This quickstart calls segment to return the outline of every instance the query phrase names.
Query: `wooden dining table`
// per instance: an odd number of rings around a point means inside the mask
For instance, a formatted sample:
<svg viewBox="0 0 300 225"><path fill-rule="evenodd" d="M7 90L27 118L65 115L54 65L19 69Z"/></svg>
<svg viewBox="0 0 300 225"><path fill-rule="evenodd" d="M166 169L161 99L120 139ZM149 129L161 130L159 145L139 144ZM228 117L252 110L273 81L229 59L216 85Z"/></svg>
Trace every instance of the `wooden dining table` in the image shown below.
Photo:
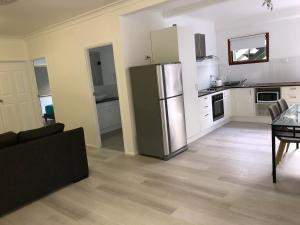
<svg viewBox="0 0 300 225"><path fill-rule="evenodd" d="M272 167L273 183L277 183L276 168L276 137L282 140L286 139L291 141L295 143L300 142L300 104L295 104L288 108L289 109L282 113L279 117L272 121L271 125L272 127Z"/></svg>

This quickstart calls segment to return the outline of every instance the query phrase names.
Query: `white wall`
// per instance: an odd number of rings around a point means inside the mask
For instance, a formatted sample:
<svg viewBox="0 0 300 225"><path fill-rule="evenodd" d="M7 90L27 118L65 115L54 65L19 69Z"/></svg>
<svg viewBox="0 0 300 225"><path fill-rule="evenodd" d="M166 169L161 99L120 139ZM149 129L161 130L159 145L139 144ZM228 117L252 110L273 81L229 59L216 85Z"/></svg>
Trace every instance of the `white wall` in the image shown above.
<svg viewBox="0 0 300 225"><path fill-rule="evenodd" d="M190 27L194 33L201 33L206 35L206 49L207 55L217 55L216 33L214 22L198 19L194 19L190 17L180 16L168 18L164 18L161 13L152 11L145 11L122 17L121 24L124 47L124 56L125 66L127 67L142 65L150 63L150 60L145 60L145 56L151 56L151 48L150 31L161 29L165 27L169 27L174 24ZM209 87L210 83L210 75L214 75L218 76L218 65L214 62L205 61L201 63L197 63L197 75L198 89L204 89Z"/></svg>
<svg viewBox="0 0 300 225"><path fill-rule="evenodd" d="M11 38L7 37L0 37L0 61L26 61L28 58L27 50L26 48L26 44L24 40L20 38L16 38L12 37Z"/></svg>
<svg viewBox="0 0 300 225"><path fill-rule="evenodd" d="M191 28L194 33L198 33L205 34L206 42L206 55L217 55L216 33L215 26L214 22L183 16L174 17L165 19L165 23L168 27L175 23L181 26L187 26ZM198 90L204 89L210 87L210 75L218 76L218 65L213 61L205 61L201 62L197 62L197 74Z"/></svg>
<svg viewBox="0 0 300 225"><path fill-rule="evenodd" d="M115 67L114 58L113 49L111 45L107 46L106 46L99 48L101 62L102 64L102 71L103 81L104 85L115 84L116 84L116 80Z"/></svg>
<svg viewBox="0 0 300 225"><path fill-rule="evenodd" d="M103 85L102 67L102 65L99 65L100 60L101 61L100 57L100 53L96 50L92 49L94 50L89 50L89 58L91 70L91 72L93 80L93 85L95 86L99 85Z"/></svg>
<svg viewBox="0 0 300 225"><path fill-rule="evenodd" d="M152 56L151 47L150 31L160 29L165 27L163 18L161 14L156 12L143 11L141 12L124 16L121 19L122 42L124 49L123 48L124 58L124 64L127 70L130 67L144 65L150 63L150 60L145 60L145 56Z"/></svg>
<svg viewBox="0 0 300 225"><path fill-rule="evenodd" d="M47 68L46 66L40 66L38 67L34 67L36 80L38 89L38 94L41 95L51 95L50 85L49 82Z"/></svg>
<svg viewBox="0 0 300 225"><path fill-rule="evenodd" d="M150 60L145 60L146 55L152 56L150 32L156 30L172 26L173 24L177 24L179 28L185 27L186 35L182 34L180 38L183 42L184 45L180 46L182 59L187 58L183 56L190 56L190 60L184 60L183 71L184 94L187 131L188 140L191 141L197 139L201 131L200 130L199 113L200 107L198 107L198 92L197 88L207 88L209 84L209 77L212 72L218 71L218 65L207 62L198 66L197 67L194 47L194 33L202 33L206 34L207 46L207 53L215 55L217 54L216 45L216 35L214 25L214 23L197 19L197 21L189 17L180 16L169 18L164 18L161 13L153 11L149 11L145 12L141 12L123 17L121 21L122 29L122 37L124 48L124 57L126 69L132 66L144 65L150 63Z"/></svg>
<svg viewBox="0 0 300 225"><path fill-rule="evenodd" d="M218 55L220 58L220 74L226 76L231 80L239 80L244 78L248 78L249 82L287 82L300 81L299 70L300 72L300 46L299 42L300 38L300 31L298 28L300 25L300 18L297 19L280 21L269 23L263 23L250 26L246 26L239 28L229 29L217 32L217 39ZM234 37L252 34L260 33L263 32L270 32L270 63L264 63L241 65L228 66L227 39Z"/></svg>
<svg viewBox="0 0 300 225"><path fill-rule="evenodd" d="M66 123L66 129L70 129L82 126L85 131L86 143L91 146L100 146L100 136L98 126L96 106L93 94L93 86L87 59L87 49L102 45L113 44L117 78L121 110L125 150L127 154L134 154L136 151L134 132L133 116L131 100L129 95L128 80L125 73L123 58L120 27L120 16L158 3L164 2L164 0L134 0L121 3L119 5L108 7L81 18L57 26L49 30L27 37L27 41L29 50L30 59L46 57L48 65L48 71L55 110L57 120Z"/></svg>

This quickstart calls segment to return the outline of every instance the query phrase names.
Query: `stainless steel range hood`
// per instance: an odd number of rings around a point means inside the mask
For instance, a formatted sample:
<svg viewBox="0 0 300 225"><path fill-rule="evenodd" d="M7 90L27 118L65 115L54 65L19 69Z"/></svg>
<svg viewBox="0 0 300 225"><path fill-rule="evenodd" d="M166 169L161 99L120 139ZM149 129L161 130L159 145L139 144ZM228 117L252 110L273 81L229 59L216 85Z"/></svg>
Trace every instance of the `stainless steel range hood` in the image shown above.
<svg viewBox="0 0 300 225"><path fill-rule="evenodd" d="M206 55L206 48L205 35L203 34L197 33L193 36L195 36L195 41L196 59L198 63L198 61L211 60L218 60L218 57L214 55Z"/></svg>

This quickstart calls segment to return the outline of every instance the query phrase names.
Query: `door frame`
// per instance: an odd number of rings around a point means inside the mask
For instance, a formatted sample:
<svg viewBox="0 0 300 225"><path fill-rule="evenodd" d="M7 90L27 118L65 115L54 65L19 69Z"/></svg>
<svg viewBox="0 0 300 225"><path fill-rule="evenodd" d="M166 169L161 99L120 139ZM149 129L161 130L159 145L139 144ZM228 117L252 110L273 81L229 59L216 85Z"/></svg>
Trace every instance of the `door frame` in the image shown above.
<svg viewBox="0 0 300 225"><path fill-rule="evenodd" d="M46 56L43 56L35 58L29 60L29 62L31 65L31 71L32 75L31 75L33 80L34 86L34 92L35 90L34 97L37 99L39 108L38 109L39 114L42 115L43 115L41 107L41 105L38 92L38 88L37 83L36 76L34 68L34 66L33 62L36 60L41 59L45 59L46 63L47 73L48 73L49 87L51 91L52 92L51 83L49 78L49 72L48 61ZM42 116L40 120L42 125L44 122ZM53 96L51 92L53 105L55 105L54 103Z"/></svg>
<svg viewBox="0 0 300 225"><path fill-rule="evenodd" d="M96 140L97 146L94 147L99 148L99 149L103 147L101 138L100 123L99 125L97 106L95 99L94 93L95 91L93 81L89 52L90 49L103 47L112 45L114 60L115 62L115 57L114 46L112 42L103 42L97 44L86 46L84 49L84 54L86 59L86 63L88 75L88 79L90 88L90 101L93 102L94 110L94 116L95 124L97 125L96 130ZM119 88L118 81L118 76L116 76L116 80L118 93L119 93L118 86ZM120 103L119 101L120 113L121 118L122 118L122 112ZM123 124L122 119L121 120L121 126L123 129ZM124 147L124 153L126 152L125 145ZM124 141L124 132L122 137ZM116 70L116 64L115 66L115 72ZM90 146L93 147L95 146Z"/></svg>

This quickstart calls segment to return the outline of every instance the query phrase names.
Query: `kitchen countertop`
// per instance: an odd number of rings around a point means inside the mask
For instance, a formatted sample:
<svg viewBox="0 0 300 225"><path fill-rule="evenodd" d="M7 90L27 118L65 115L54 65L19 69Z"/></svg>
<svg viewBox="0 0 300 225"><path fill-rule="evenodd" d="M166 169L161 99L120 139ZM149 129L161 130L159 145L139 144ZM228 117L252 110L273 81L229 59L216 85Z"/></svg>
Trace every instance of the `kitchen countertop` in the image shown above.
<svg viewBox="0 0 300 225"><path fill-rule="evenodd" d="M205 90L207 89L201 90L198 92L198 97L200 97L212 94L229 89L236 88L252 88L269 87L274 87L291 86L300 86L300 82L284 82L282 83L257 83L240 85L232 86L223 86L218 88L214 91L211 91L209 92Z"/></svg>
<svg viewBox="0 0 300 225"><path fill-rule="evenodd" d="M96 100L96 104L105 103L103 102L117 101L119 100L119 97L107 97L109 98L105 98L100 100Z"/></svg>

